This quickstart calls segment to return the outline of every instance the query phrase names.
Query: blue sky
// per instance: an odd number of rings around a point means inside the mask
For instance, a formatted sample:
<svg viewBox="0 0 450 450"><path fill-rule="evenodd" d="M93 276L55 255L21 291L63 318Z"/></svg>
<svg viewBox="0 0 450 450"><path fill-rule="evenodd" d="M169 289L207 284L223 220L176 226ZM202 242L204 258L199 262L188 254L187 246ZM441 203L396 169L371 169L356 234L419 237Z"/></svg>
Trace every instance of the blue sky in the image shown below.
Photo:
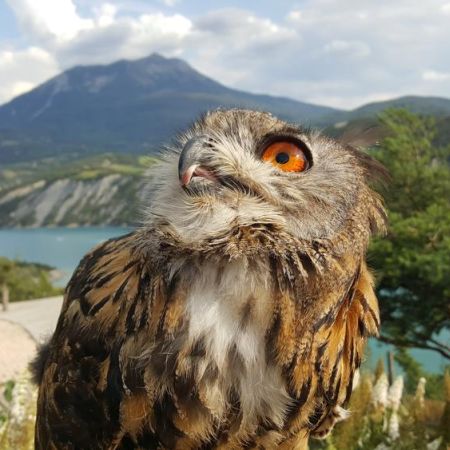
<svg viewBox="0 0 450 450"><path fill-rule="evenodd" d="M184 59L201 72L229 86L249 91L291 97L299 100L349 109L365 103L411 94L450 97L450 0L344 0L256 1L118 0L0 0L0 104L7 101L73 65L84 64L106 64L121 58L135 59L155 52Z"/></svg>

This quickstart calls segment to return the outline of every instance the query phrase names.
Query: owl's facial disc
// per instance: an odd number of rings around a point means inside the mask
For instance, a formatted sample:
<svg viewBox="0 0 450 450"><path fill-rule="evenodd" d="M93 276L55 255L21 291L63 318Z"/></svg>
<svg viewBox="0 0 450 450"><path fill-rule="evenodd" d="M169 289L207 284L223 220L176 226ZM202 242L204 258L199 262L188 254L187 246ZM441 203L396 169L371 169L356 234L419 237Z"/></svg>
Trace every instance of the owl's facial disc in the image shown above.
<svg viewBox="0 0 450 450"><path fill-rule="evenodd" d="M154 167L151 188L150 221L185 242L199 243L235 230L254 228L260 230L262 225L268 225L270 229L282 230L300 240L329 239L351 222L356 207L367 211L367 201L378 202L365 182L372 165L368 163L369 157L351 148L314 132L289 124L264 113L244 110L214 111L194 124L177 142L160 163Z"/></svg>

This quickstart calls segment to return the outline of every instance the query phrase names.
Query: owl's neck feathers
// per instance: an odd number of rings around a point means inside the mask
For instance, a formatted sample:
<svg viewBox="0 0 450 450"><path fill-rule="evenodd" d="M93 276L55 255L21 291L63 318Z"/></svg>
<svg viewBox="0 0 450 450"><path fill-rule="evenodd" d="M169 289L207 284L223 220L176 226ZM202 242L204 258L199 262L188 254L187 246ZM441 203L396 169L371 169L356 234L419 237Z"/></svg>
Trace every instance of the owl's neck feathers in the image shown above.
<svg viewBox="0 0 450 450"><path fill-rule="evenodd" d="M256 219L253 223L250 217L238 215L221 221L221 226L215 225L209 230L206 218L197 217L198 225L196 236L192 237L192 229L185 231L179 224L179 214L164 216L150 216L142 229L143 246L158 246L164 257L185 258L198 257L224 261L242 258L264 258L269 254L277 258L282 258L291 253L302 253L314 259L322 256L326 258L351 253L357 258L363 259L371 236L385 233L387 219L382 198L368 186L362 186L352 208L341 212L340 225L334 231L324 235L311 236L309 239L301 238L303 227L301 219L292 223L278 220Z"/></svg>
<svg viewBox="0 0 450 450"><path fill-rule="evenodd" d="M261 420L272 423L275 428L287 426L315 428L329 409L319 393L321 387L311 381L321 358L324 368L323 377L332 397L335 393L338 372L342 370L340 383L350 384L362 355L361 343L356 354L348 355L350 368L336 368L332 359L344 351L346 317L355 295L370 299L370 307L356 306L358 316L364 308L372 310L372 321L362 333L376 333L378 325L378 312L370 278L364 264L365 250L374 225L383 226L382 209L374 208L366 224L343 227L343 231L332 240L301 241L274 225L233 226L227 232L194 244L184 244L165 223L158 228L143 229L139 235L141 252L146 246L151 264L160 268L158 272L165 274L166 313L175 325L164 328L169 342L177 342L172 350L177 354L189 355L196 348L202 348L204 358L199 366L187 356L178 360L178 374L192 375L207 393L202 398L208 410L218 417L223 417L229 407L226 392L235 392L239 399L242 415L242 429L250 434ZM304 399L306 386L309 394L322 399L306 404L300 413L287 419L292 399ZM320 348L331 339L331 357ZM356 294L358 283L365 286L366 294ZM348 395L337 389L341 405ZM332 330L335 323L340 324L337 330Z"/></svg>
<svg viewBox="0 0 450 450"><path fill-rule="evenodd" d="M353 374L360 364L365 338L376 333L379 325L378 311L371 280L363 260L370 229L368 220L365 227L353 227L353 234L343 233L338 239L308 242L298 240L282 229L267 225L230 228L227 233L202 242L195 246L185 244L165 226L144 228L121 238L103 243L85 258L69 284L65 304L66 312L55 333L72 333L78 346L93 336L108 336L110 349L120 368L120 379L132 405L138 400L144 402L146 411L154 411L154 419L173 424L185 434L186 444L183 448L198 448L210 436L226 437L229 430L233 429L230 448L261 432L261 445L270 448L302 431L304 438L311 432L323 433L321 427L330 417L335 421L334 408L346 404L352 387ZM136 430L148 419L139 407L136 411ZM161 412L161 404L173 405ZM291 441L285 449L296 448Z"/></svg>
<svg viewBox="0 0 450 450"><path fill-rule="evenodd" d="M152 255L157 254L166 261L200 259L208 264L212 261L223 263L243 258L250 260L270 258L287 264L286 271L293 264L305 278L311 271L326 272L326 263L331 259L338 259L350 254L357 260L364 260L370 237L374 234L384 234L386 225L386 215L381 198L372 192L365 202L360 202L358 207L344 220L339 231L333 235L309 240L299 239L283 225L268 223L241 224L237 220L229 224L220 232L210 235L199 236L197 240L184 240L183 236L172 227L169 220L155 220L141 229L141 247L151 249Z"/></svg>

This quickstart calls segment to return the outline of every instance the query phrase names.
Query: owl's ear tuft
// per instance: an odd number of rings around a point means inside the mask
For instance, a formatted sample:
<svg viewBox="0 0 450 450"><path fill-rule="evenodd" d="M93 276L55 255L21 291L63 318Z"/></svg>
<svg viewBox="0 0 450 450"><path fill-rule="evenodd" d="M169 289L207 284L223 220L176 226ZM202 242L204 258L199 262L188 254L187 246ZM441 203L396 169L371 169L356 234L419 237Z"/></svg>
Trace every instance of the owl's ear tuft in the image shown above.
<svg viewBox="0 0 450 450"><path fill-rule="evenodd" d="M345 145L346 149L354 156L357 161L359 165L363 170L369 184L371 185L375 185L375 187L380 187L385 188L389 182L391 178L388 169L380 162L366 151L357 148L350 145Z"/></svg>
<svg viewBox="0 0 450 450"><path fill-rule="evenodd" d="M386 211L382 194L386 192L387 187L391 179L389 172L383 164L363 150L347 145L346 148L353 156L361 168L363 172L366 182L369 187L371 200L369 203L369 223L371 235L384 235L387 230L388 217Z"/></svg>

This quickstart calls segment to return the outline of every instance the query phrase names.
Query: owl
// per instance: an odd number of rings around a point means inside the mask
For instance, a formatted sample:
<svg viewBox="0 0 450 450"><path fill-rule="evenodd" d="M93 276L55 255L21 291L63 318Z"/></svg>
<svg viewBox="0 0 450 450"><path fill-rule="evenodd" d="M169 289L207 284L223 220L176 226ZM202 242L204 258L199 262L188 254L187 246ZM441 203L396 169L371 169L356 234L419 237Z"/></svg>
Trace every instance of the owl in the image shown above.
<svg viewBox="0 0 450 450"><path fill-rule="evenodd" d="M365 256L371 235L384 232L386 217L381 197L371 189L371 181L383 174L383 168L365 153L263 112L237 109L212 111L202 117L168 147L160 162L153 167L142 224L136 231L98 245L80 263L68 285L56 330L48 343L42 347L33 368L39 388L35 442L37 449L98 449L306 449L309 437L325 437L337 421L344 418L367 337L378 335L379 310Z"/></svg>

